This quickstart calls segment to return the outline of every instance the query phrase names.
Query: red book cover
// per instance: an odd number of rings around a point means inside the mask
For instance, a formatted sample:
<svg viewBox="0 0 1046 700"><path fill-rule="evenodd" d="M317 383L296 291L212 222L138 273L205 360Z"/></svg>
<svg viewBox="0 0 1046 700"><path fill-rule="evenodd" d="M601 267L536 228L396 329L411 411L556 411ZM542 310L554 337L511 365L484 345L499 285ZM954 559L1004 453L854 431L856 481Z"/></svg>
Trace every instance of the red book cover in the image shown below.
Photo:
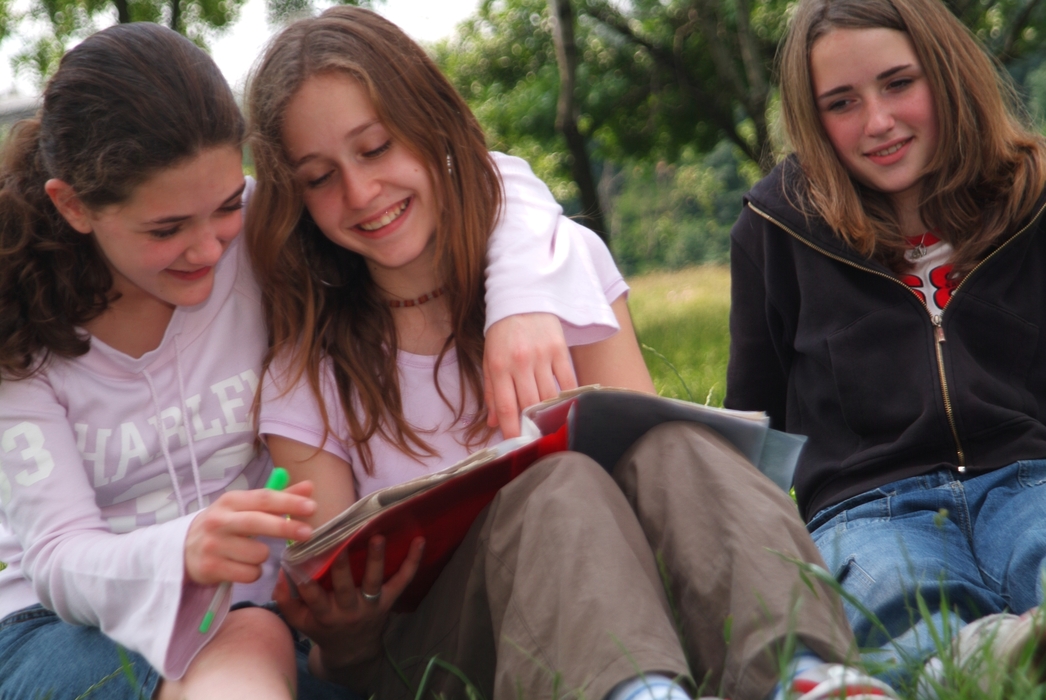
<svg viewBox="0 0 1046 700"><path fill-rule="evenodd" d="M393 610L410 612L415 609L443 569L481 511L492 501L498 490L542 457L567 449L568 427L565 422L559 429L422 491L386 506L357 527L345 539L317 555L310 566L295 566L285 554L284 568L297 583L312 578L328 589L331 585L330 569L335 557L347 548L356 585L362 581L369 539L375 535L382 535L386 539L384 576L386 580L399 570L415 537L423 536L426 543L421 564L414 578L397 601Z"/></svg>

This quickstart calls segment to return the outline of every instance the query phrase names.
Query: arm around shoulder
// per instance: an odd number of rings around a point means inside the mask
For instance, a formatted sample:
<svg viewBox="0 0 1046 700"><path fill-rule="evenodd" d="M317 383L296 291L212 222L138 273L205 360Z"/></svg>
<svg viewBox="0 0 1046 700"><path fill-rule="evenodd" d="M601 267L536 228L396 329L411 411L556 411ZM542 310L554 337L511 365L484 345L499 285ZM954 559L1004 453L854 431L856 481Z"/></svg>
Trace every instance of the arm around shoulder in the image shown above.
<svg viewBox="0 0 1046 700"><path fill-rule="evenodd" d="M544 183L533 174L526 162L520 159L495 153L491 156L501 175L504 197L502 211L489 240L486 274L487 331L494 323L514 314L542 312L556 315L564 322L580 327L614 321L611 316L593 317L594 311L605 305L604 291L591 272L592 267L584 241L572 231L573 222L562 216L562 210Z"/></svg>

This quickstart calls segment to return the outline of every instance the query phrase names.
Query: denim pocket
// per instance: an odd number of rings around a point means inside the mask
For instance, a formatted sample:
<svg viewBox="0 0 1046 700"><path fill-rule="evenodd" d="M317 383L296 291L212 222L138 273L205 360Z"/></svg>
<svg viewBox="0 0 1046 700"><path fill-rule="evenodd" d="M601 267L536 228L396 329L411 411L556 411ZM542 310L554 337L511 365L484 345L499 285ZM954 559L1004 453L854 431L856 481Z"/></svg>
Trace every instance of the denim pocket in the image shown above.
<svg viewBox="0 0 1046 700"><path fill-rule="evenodd" d="M39 604L34 605L18 610L0 619L0 630L25 622L44 619L57 618L56 614Z"/></svg>
<svg viewBox="0 0 1046 700"><path fill-rule="evenodd" d="M833 573L836 579L847 591L856 595L862 591L870 589L876 582L874 577L858 563L856 556L851 555L840 564Z"/></svg>
<svg viewBox="0 0 1046 700"><path fill-rule="evenodd" d="M1018 470L1017 477L1018 482L1022 488L1027 488L1040 486L1046 483L1046 459L1040 459L1036 460L1026 460L1017 462L1017 466Z"/></svg>
<svg viewBox="0 0 1046 700"><path fill-rule="evenodd" d="M847 590L854 588L854 593L864 593L875 583L874 576L858 563L858 557L874 556L881 546L882 534L878 524L890 519L890 495L877 488L843 502L832 508L834 515L824 520L810 535L831 572ZM830 514L823 510L818 516Z"/></svg>
<svg viewBox="0 0 1046 700"><path fill-rule="evenodd" d="M830 522L833 527L843 525L853 518L890 519L890 498L893 494L885 491L880 488L876 488L857 495L822 510L815 514L808 524L808 531L812 534L825 528Z"/></svg>
<svg viewBox="0 0 1046 700"><path fill-rule="evenodd" d="M879 488L861 495L863 499L853 504L845 510L847 525L858 523L887 520L891 519L891 500L894 494L885 492Z"/></svg>

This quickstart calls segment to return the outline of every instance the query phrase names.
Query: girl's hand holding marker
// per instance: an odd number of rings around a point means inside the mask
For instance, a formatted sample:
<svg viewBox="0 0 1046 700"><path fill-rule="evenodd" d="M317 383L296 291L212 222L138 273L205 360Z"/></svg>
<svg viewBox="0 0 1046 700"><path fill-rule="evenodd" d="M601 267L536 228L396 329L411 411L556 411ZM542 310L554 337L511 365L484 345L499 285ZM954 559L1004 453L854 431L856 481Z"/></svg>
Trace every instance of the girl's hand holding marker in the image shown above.
<svg viewBox="0 0 1046 700"><path fill-rule="evenodd" d="M220 584L199 628L201 633L208 632L218 609L227 595L232 583L251 583L262 575L262 566L269 557L269 548L265 543L252 539L259 536L303 541L312 535L312 529L308 524L288 518L307 518L316 511L316 503L311 498L313 486L307 481L287 486L289 480L286 470L276 467L270 476L265 488L245 491L231 491L224 494L195 518L188 531L185 549L185 574L194 582L204 585Z"/></svg>

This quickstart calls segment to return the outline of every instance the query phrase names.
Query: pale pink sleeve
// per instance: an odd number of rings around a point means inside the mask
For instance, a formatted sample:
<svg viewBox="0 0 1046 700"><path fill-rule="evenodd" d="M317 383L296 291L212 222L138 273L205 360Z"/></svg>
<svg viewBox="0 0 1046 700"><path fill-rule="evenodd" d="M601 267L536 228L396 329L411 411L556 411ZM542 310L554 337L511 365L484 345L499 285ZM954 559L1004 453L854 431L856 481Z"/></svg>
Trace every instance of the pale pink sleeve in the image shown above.
<svg viewBox="0 0 1046 700"><path fill-rule="evenodd" d="M47 380L39 376L30 379L0 382L0 502L3 525L18 537L24 551L18 565L41 603L69 623L94 626L121 645L140 653L166 678L180 678L196 654L218 629L228 607L222 606L208 635L196 631L216 588L185 581L183 552L187 530L196 513L121 534L114 534L102 516L64 409Z"/></svg>
<svg viewBox="0 0 1046 700"><path fill-rule="evenodd" d="M623 295L627 295L629 288L619 271L608 248L599 236L589 229L565 217L560 223L560 228L565 229L579 241L579 247L584 249L585 255L579 256L578 273L584 274L602 290L603 300L600 312L609 308L612 317L614 312L608 306ZM607 331L604 326L591 325L575 326L566 321L562 321L568 345L581 345L600 341L612 335L618 328L615 317L612 331Z"/></svg>
<svg viewBox="0 0 1046 700"><path fill-rule="evenodd" d="M486 287L487 316L485 329L507 316L533 312L551 313L561 318L568 345L588 344L609 337L619 329L606 295L615 287L600 275L611 273L620 278L605 246L594 234L562 215L562 210L547 188L533 173L526 161L494 152L492 157L501 175L504 192L504 204L501 215L489 241ZM586 233L598 242L599 248L593 246Z"/></svg>
<svg viewBox="0 0 1046 700"><path fill-rule="evenodd" d="M278 435L328 452L351 464L353 460L336 432L325 435L323 420L319 405L306 379L303 375L298 381L292 383L285 364L278 357L266 372L261 389L261 406L259 414L259 434L263 439L268 435ZM328 362L323 365L321 384L331 426L339 426L345 423Z"/></svg>

